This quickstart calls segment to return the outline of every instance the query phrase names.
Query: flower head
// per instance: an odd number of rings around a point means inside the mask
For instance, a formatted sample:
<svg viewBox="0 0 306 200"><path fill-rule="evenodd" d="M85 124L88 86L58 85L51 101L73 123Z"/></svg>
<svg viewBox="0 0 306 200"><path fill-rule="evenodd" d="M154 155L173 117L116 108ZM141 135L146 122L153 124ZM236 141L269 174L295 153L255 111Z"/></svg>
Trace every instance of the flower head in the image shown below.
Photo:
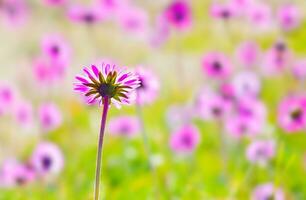
<svg viewBox="0 0 306 200"><path fill-rule="evenodd" d="M31 127L33 122L33 112L32 105L30 102L24 101L18 101L14 107L14 111L15 119L22 127L27 128Z"/></svg>
<svg viewBox="0 0 306 200"><path fill-rule="evenodd" d="M89 68L85 68L83 69L85 76L80 75L76 76L77 82L75 85L74 90L83 94L84 94L87 99L87 103L92 104L98 102L101 106L104 102L104 98L109 98L115 106L120 107L120 104L131 104L131 98L133 97L132 92L141 85L138 76L131 72L127 72L125 69L120 69L114 65L106 64L103 63L100 68L93 65Z"/></svg>
<svg viewBox="0 0 306 200"><path fill-rule="evenodd" d="M98 6L91 6L87 7L79 5L72 5L68 10L67 12L68 18L73 22L82 24L91 25L101 22L105 17L105 15L102 11L101 13L102 9Z"/></svg>
<svg viewBox="0 0 306 200"><path fill-rule="evenodd" d="M255 141L249 145L246 152L246 156L249 161L253 163L264 164L266 164L267 161L274 157L275 153L275 142L272 140L268 140L270 141Z"/></svg>
<svg viewBox="0 0 306 200"><path fill-rule="evenodd" d="M251 200L264 200L271 199L280 200L284 200L285 198L283 193L281 189L277 188L271 183L265 183L260 185L255 188L252 194Z"/></svg>
<svg viewBox="0 0 306 200"><path fill-rule="evenodd" d="M190 27L191 23L191 9L189 5L186 1L182 0L177 0L173 2L166 8L165 13L165 17L168 23L174 27L180 30L184 30Z"/></svg>
<svg viewBox="0 0 306 200"><path fill-rule="evenodd" d="M219 19L226 20L231 18L236 15L236 10L234 8L233 4L227 4L213 3L210 7L210 12L211 16L217 19Z"/></svg>
<svg viewBox="0 0 306 200"><path fill-rule="evenodd" d="M0 1L0 15L2 15L1 17L8 26L13 27L18 27L24 25L27 20L29 12L28 7L28 6L24 0L4 0Z"/></svg>
<svg viewBox="0 0 306 200"><path fill-rule="evenodd" d="M115 135L119 135L129 137L131 137L140 132L140 124L139 120L135 117L131 116L119 116L121 117L117 117L110 120L109 125L109 132Z"/></svg>
<svg viewBox="0 0 306 200"><path fill-rule="evenodd" d="M59 173L62 169L64 165L64 158L62 153L58 146L52 143L48 142L42 142L36 147L31 157L31 164L36 172L41 175L55 175Z"/></svg>
<svg viewBox="0 0 306 200"><path fill-rule="evenodd" d="M286 4L279 8L277 15L278 21L281 27L282 28L286 31L289 31L293 29L298 27L300 23L301 19L301 14L297 6L296 6L292 4Z"/></svg>
<svg viewBox="0 0 306 200"><path fill-rule="evenodd" d="M306 80L306 59L300 59L302 60L297 60L294 64L292 68L292 72L294 76L298 79L304 81L302 80Z"/></svg>
<svg viewBox="0 0 306 200"><path fill-rule="evenodd" d="M200 140L200 135L199 131L195 126L191 125L184 125L184 126L180 128L171 135L170 142L170 146L173 151L179 153L190 153L195 150L195 149L198 145Z"/></svg>
<svg viewBox="0 0 306 200"><path fill-rule="evenodd" d="M244 71L237 73L233 78L232 83L236 98L237 97L238 98L245 97L256 98L259 94L261 90L261 82L257 74L253 72L249 71Z"/></svg>
<svg viewBox="0 0 306 200"><path fill-rule="evenodd" d="M227 78L229 75L232 69L232 66L230 61L224 54L215 52L205 54L202 60L202 67L204 72L209 76L213 78L220 79Z"/></svg>
<svg viewBox="0 0 306 200"><path fill-rule="evenodd" d="M56 105L52 103L46 103L42 105L41 105L39 109L39 118L40 124L43 130L43 131L47 132L52 131L59 127L61 125L62 121L62 117L60 112Z"/></svg>
<svg viewBox="0 0 306 200"><path fill-rule="evenodd" d="M248 41L246 42L242 42L244 43L240 44L236 51L236 55L239 62L240 63L245 67L252 67L256 65L259 60L260 54L260 49L257 43L256 42Z"/></svg>

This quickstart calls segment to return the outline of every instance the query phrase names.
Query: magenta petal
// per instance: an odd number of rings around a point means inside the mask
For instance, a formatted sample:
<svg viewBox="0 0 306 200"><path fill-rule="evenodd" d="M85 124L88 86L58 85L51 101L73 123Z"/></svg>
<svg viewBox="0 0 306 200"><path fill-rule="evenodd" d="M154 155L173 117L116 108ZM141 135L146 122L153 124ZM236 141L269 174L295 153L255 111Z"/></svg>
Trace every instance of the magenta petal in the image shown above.
<svg viewBox="0 0 306 200"><path fill-rule="evenodd" d="M128 76L128 74L123 74L118 80L118 82L120 82L127 78Z"/></svg>
<svg viewBox="0 0 306 200"><path fill-rule="evenodd" d="M99 77L99 71L95 65L90 66L92 67L92 70L96 76L97 77Z"/></svg>
<svg viewBox="0 0 306 200"><path fill-rule="evenodd" d="M78 76L75 77L75 78L83 83L89 83L85 78Z"/></svg>
<svg viewBox="0 0 306 200"><path fill-rule="evenodd" d="M130 80L124 83L126 84L130 84L135 82L136 80L137 82L137 79L134 79Z"/></svg>

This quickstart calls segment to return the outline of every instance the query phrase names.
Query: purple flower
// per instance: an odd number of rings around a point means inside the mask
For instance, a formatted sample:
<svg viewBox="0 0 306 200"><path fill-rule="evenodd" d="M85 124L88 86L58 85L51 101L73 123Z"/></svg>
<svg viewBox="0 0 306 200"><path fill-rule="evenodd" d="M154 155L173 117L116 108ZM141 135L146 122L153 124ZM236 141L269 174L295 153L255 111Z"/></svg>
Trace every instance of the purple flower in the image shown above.
<svg viewBox="0 0 306 200"><path fill-rule="evenodd" d="M286 30L284 31L289 31L296 28L300 25L301 16L298 7L292 4L287 4L282 6L278 9L277 16L278 21L282 29Z"/></svg>
<svg viewBox="0 0 306 200"><path fill-rule="evenodd" d="M283 193L281 189L277 188L271 183L264 183L266 184L262 184L256 187L252 193L251 199L254 200L265 200L269 199L280 200L284 200L285 198Z"/></svg>
<svg viewBox="0 0 306 200"><path fill-rule="evenodd" d="M136 74L138 75L140 83L140 85L136 90L137 95L136 99L137 103L142 105L145 104L149 104L154 102L158 96L160 87L159 82L156 76L151 71L147 69L142 67L138 67L136 70Z"/></svg>
<svg viewBox="0 0 306 200"><path fill-rule="evenodd" d="M122 29L135 35L139 37L144 37L147 35L148 29L148 20L149 22L148 14L145 10L137 7L131 6L125 6L121 8L120 9L117 15L117 19Z"/></svg>
<svg viewBox="0 0 306 200"><path fill-rule="evenodd" d="M19 102L15 104L14 109L14 113L15 119L21 127L28 128L32 126L33 122L33 111L32 104L26 101L17 101Z"/></svg>
<svg viewBox="0 0 306 200"><path fill-rule="evenodd" d="M85 76L80 75L76 77L77 81L74 85L74 90L83 94L87 97L87 103L92 104L98 102L101 106L104 102L104 98L107 96L116 107L120 107L120 104L130 104L133 96L132 93L140 86L140 82L138 76L132 72L128 72L124 69L119 68L114 65L106 64L103 63L99 68L94 65L91 66L91 68L85 68L83 69Z"/></svg>
<svg viewBox="0 0 306 200"><path fill-rule="evenodd" d="M236 97L239 98L245 97L256 98L259 94L261 90L261 83L259 78L256 73L249 71L243 71L238 73L233 77L232 84L235 94Z"/></svg>
<svg viewBox="0 0 306 200"><path fill-rule="evenodd" d="M248 147L246 151L246 156L248 160L252 163L257 163L263 165L264 165L271 159L275 156L275 142L272 140L263 141L265 140L258 140L260 141L255 141L251 143Z"/></svg>
<svg viewBox="0 0 306 200"><path fill-rule="evenodd" d="M277 42L272 48L268 50L264 56L263 61L262 65L261 63L262 69L262 71L267 75L272 75L277 74L283 71L286 67L290 66L290 65L292 61L292 53L286 45L285 43L281 42Z"/></svg>
<svg viewBox="0 0 306 200"><path fill-rule="evenodd" d="M282 129L284 129L286 132L291 133L303 130L306 126L306 97L304 96L290 96L292 97L287 97L282 100L281 101L278 108L278 123Z"/></svg>
<svg viewBox="0 0 306 200"><path fill-rule="evenodd" d="M105 15L101 7L94 5L96 6L91 6L87 7L79 5L74 5L70 7L69 6L68 12L67 14L69 19L73 22L89 25L95 24L100 22L104 20L105 16Z"/></svg>
<svg viewBox="0 0 306 200"><path fill-rule="evenodd" d="M35 177L35 173L33 169L28 165L27 164L23 164L14 159L9 159L5 160L0 168L0 187L11 188L9 187L22 186L27 185L33 181Z"/></svg>
<svg viewBox="0 0 306 200"><path fill-rule="evenodd" d="M208 75L210 77L218 79L223 79L227 78L230 74L232 69L232 65L230 61L224 54L216 52L211 52L213 53L209 53L205 54L202 60L202 66L204 73Z"/></svg>
<svg viewBox="0 0 306 200"><path fill-rule="evenodd" d="M3 16L4 22L9 26L14 27L18 27L24 25L27 20L29 12L25 1L23 0L2 0L0 4L0 15Z"/></svg>
<svg viewBox="0 0 306 200"><path fill-rule="evenodd" d="M298 79L302 81L306 80L306 59L301 59L303 60L297 60L294 64L292 70L293 75Z"/></svg>
<svg viewBox="0 0 306 200"><path fill-rule="evenodd" d="M180 30L185 30L191 26L192 17L192 13L191 9L189 5L186 1L182 0L174 0L166 9L164 15L166 19L165 20L171 25L176 28Z"/></svg>
<svg viewBox="0 0 306 200"><path fill-rule="evenodd" d="M109 125L108 123L110 133L115 134L113 135L118 135L126 137L132 137L136 135L136 134L140 132L140 124L139 120L135 117L131 116L118 116L120 117L112 118L109 123Z"/></svg>
<svg viewBox="0 0 306 200"><path fill-rule="evenodd" d="M61 113L56 105L52 103L43 103L39 108L39 117L40 125L43 131L46 132L50 132L58 128L62 123L62 118Z"/></svg>
<svg viewBox="0 0 306 200"><path fill-rule="evenodd" d="M191 125L184 125L184 126L180 128L173 133L172 134L170 140L170 146L173 151L177 153L192 153L198 145L200 141L200 135L199 131L195 126Z"/></svg>
<svg viewBox="0 0 306 200"><path fill-rule="evenodd" d="M240 44L236 51L236 53L239 63L240 63L245 67L253 67L258 63L260 55L260 49L257 43L251 41L247 41Z"/></svg>
<svg viewBox="0 0 306 200"><path fill-rule="evenodd" d="M58 146L53 143L49 142L41 142L41 143L37 145L32 154L31 159L31 164L36 172L40 175L44 176L55 175L59 174L63 168L64 164L64 158L62 152Z"/></svg>

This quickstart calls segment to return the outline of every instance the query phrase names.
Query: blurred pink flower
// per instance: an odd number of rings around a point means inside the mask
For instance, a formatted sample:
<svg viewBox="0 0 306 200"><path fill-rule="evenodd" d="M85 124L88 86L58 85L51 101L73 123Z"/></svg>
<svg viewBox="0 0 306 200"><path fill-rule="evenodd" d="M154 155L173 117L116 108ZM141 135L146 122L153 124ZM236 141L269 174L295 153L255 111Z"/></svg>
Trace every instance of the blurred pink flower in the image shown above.
<svg viewBox="0 0 306 200"><path fill-rule="evenodd" d="M294 76L298 79L302 81L306 80L306 59L300 59L302 60L297 60L293 65L292 72Z"/></svg>
<svg viewBox="0 0 306 200"><path fill-rule="evenodd" d="M28 128L32 127L33 123L33 110L32 105L30 102L24 101L23 100L17 102L14 107L14 115L15 119L20 126L24 128Z"/></svg>
<svg viewBox="0 0 306 200"><path fill-rule="evenodd" d="M223 80L227 78L230 74L232 70L232 65L230 61L224 54L216 52L211 52L213 53L209 53L205 54L202 60L202 66L204 73L210 77Z"/></svg>
<svg viewBox="0 0 306 200"><path fill-rule="evenodd" d="M305 129L306 125L306 97L304 96L292 96L282 99L281 101L278 108L278 122L279 126L287 132L290 133L296 132Z"/></svg>
<svg viewBox="0 0 306 200"><path fill-rule="evenodd" d="M112 16L110 15L118 14L123 7L126 7L130 5L130 0L95 0L97 1L97 5L101 6L102 10L105 12L107 16Z"/></svg>
<svg viewBox="0 0 306 200"><path fill-rule="evenodd" d="M239 63L243 65L243 67L253 67L258 63L260 56L260 49L259 45L255 42L249 41L245 42L244 42L239 45L236 51L236 55L238 59Z"/></svg>
<svg viewBox="0 0 306 200"><path fill-rule="evenodd" d="M64 158L62 152L58 146L53 143L49 142L42 142L37 145L32 154L31 159L31 164L36 172L40 175L44 176L55 175L59 174L63 168L64 166Z"/></svg>
<svg viewBox="0 0 306 200"><path fill-rule="evenodd" d="M191 153L195 150L198 145L200 141L200 135L199 131L195 126L191 125L184 125L173 133L171 134L170 141L170 146L173 151L177 153Z"/></svg>
<svg viewBox="0 0 306 200"><path fill-rule="evenodd" d="M228 3L214 3L210 5L210 15L215 18L218 19L227 20L232 18L236 16L237 14L237 10L235 8L234 4Z"/></svg>
<svg viewBox="0 0 306 200"><path fill-rule="evenodd" d="M151 30L151 34L149 36L149 40L150 44L154 47L158 47L162 45L162 44L166 42L166 41L169 37L170 33L170 29L167 23L164 19L162 15L158 15L155 21L154 27L153 25L153 30Z"/></svg>
<svg viewBox="0 0 306 200"><path fill-rule="evenodd" d="M268 50L264 56L262 65L262 71L263 71L265 75L273 75L277 74L281 72L291 64L293 57L292 53L285 43L281 42L277 42L272 48Z"/></svg>
<svg viewBox="0 0 306 200"><path fill-rule="evenodd" d="M14 159L8 159L6 160L5 160L0 168L0 188L2 187L9 188L17 186L24 186L30 183L34 180L36 175L34 171L29 165L23 164Z"/></svg>
<svg viewBox="0 0 306 200"><path fill-rule="evenodd" d="M250 23L254 26L256 26L256 29L267 30L265 29L271 28L273 24L272 17L272 11L271 7L267 4L263 3L253 3L251 7L250 5L246 11L247 18Z"/></svg>
<svg viewBox="0 0 306 200"><path fill-rule="evenodd" d="M42 51L42 55L48 58L48 60L49 58L51 63L56 63L56 67L60 67L65 68L69 65L71 57L71 49L68 43L61 35L57 34L48 34L43 37L41 44ZM58 69L58 71L62 71L65 69Z"/></svg>
<svg viewBox="0 0 306 200"><path fill-rule="evenodd" d="M237 15L244 15L249 8L251 6L252 6L255 0L229 0L229 3L228 3L231 7L231 8L235 10Z"/></svg>
<svg viewBox="0 0 306 200"><path fill-rule="evenodd" d="M17 93L14 88L7 83L0 83L0 115L1 115L8 112L12 110L15 102L16 102L17 98Z"/></svg>
<svg viewBox="0 0 306 200"><path fill-rule="evenodd" d="M61 113L56 105L52 103L43 103L39 108L39 119L40 125L43 131L45 132L49 132L54 130L58 128L62 123L62 117Z"/></svg>
<svg viewBox="0 0 306 200"><path fill-rule="evenodd" d="M184 30L188 29L191 25L192 21L192 11L190 6L188 2L184 0L174 0L166 9L164 12L164 16L166 21L172 26L178 29L179 30Z"/></svg>
<svg viewBox="0 0 306 200"><path fill-rule="evenodd" d="M196 101L195 106L195 113L197 113L202 119L207 120L216 120L216 119L220 120L227 116L229 113L231 108L231 104L218 94L208 89L203 89L200 93Z"/></svg>
<svg viewBox="0 0 306 200"><path fill-rule="evenodd" d="M285 200L284 194L283 193L281 189L277 188L272 184L274 183L266 183L258 186L254 189L252 193L251 200L265 200L269 199L280 200Z"/></svg>
<svg viewBox="0 0 306 200"><path fill-rule="evenodd" d="M73 5L69 7L67 13L68 17L72 22L84 24L89 25L95 24L101 22L106 18L105 14L101 8L102 7L96 6L98 5L91 6L85 7L87 6L77 5Z"/></svg>
<svg viewBox="0 0 306 200"><path fill-rule="evenodd" d="M278 9L277 16L278 21L282 29L286 30L284 31L289 31L296 28L300 25L301 19L301 14L297 6L296 6L292 4L287 4L282 6Z"/></svg>
<svg viewBox="0 0 306 200"><path fill-rule="evenodd" d="M131 72L126 71L125 68L120 68L115 65L106 64L102 63L102 65L98 68L94 65L91 66L91 68L84 68L85 77L80 75L75 77L77 81L74 85L74 90L83 94L87 97L87 103L90 104L99 103L101 106L104 102L104 98L108 97L115 106L119 108L123 104L129 104L133 101L132 97L133 97L132 93L140 86L140 82L138 76Z"/></svg>
<svg viewBox="0 0 306 200"><path fill-rule="evenodd" d="M217 92L219 93L226 102L231 103L235 100L236 97L234 96L236 95L235 92L234 88L232 84L233 83L224 82L226 83L221 83L219 87Z"/></svg>
<svg viewBox="0 0 306 200"><path fill-rule="evenodd" d="M134 35L136 34L136 36L144 38L148 33L148 28L149 28L148 24L149 20L148 13L143 9L137 7L131 6L127 6L120 8L120 9L117 14L117 19L119 23L123 30Z"/></svg>
<svg viewBox="0 0 306 200"><path fill-rule="evenodd" d="M238 98L242 98L246 97L255 98L260 94L261 88L261 82L257 74L253 72L249 71L242 71L234 75L232 82L233 87L235 94L236 97Z"/></svg>
<svg viewBox="0 0 306 200"><path fill-rule="evenodd" d="M113 118L109 121L108 128L109 126L109 131L111 134L118 135L126 137L132 137L136 135L136 134L140 132L140 123L138 119L136 117L132 116L120 116L118 117Z"/></svg>
<svg viewBox="0 0 306 200"><path fill-rule="evenodd" d="M43 3L46 5L55 7L59 6L63 6L67 5L67 4L69 0L43 0Z"/></svg>
<svg viewBox="0 0 306 200"><path fill-rule="evenodd" d="M275 142L272 140L265 140L267 141L262 140L258 140L253 142L247 147L246 154L247 159L252 163L256 163L259 164L264 165L271 159L275 156Z"/></svg>
<svg viewBox="0 0 306 200"><path fill-rule="evenodd" d="M235 115L227 118L226 117L225 124L225 128L226 132L232 136L237 139L247 136L248 137L252 137L257 134L261 131L262 127L258 125L256 121L244 116L239 115Z"/></svg>
<svg viewBox="0 0 306 200"><path fill-rule="evenodd" d="M137 96L136 94L136 99L137 103L141 105L145 104L149 104L154 102L158 96L160 87L158 77L157 79L156 75L150 70L142 67L138 67L135 72L137 76L138 76L140 81L140 85L136 90Z"/></svg>
<svg viewBox="0 0 306 200"><path fill-rule="evenodd" d="M7 25L13 27L17 27L21 26L25 24L28 18L29 12L28 7L25 1L23 0L2 0L0 6L0 19L2 18Z"/></svg>

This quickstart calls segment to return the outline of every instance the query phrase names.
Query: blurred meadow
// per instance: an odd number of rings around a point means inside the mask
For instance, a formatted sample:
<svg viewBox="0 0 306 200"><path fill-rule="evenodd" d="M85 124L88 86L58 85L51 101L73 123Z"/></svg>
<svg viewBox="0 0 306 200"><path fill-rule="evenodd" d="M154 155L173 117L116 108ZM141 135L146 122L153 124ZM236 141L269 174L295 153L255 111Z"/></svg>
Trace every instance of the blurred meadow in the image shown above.
<svg viewBox="0 0 306 200"><path fill-rule="evenodd" d="M101 192L100 199L161 200L165 199L178 200L306 200L306 22L305 18L306 0L100 0L0 0L0 200L88 200L93 198L96 158L102 108L99 104L88 105L82 96L74 91L75 76L83 73L82 69L94 64L98 67L105 63L117 64L139 74L141 85L136 91L136 100L118 110L115 105L110 106L107 118L102 159Z"/></svg>

